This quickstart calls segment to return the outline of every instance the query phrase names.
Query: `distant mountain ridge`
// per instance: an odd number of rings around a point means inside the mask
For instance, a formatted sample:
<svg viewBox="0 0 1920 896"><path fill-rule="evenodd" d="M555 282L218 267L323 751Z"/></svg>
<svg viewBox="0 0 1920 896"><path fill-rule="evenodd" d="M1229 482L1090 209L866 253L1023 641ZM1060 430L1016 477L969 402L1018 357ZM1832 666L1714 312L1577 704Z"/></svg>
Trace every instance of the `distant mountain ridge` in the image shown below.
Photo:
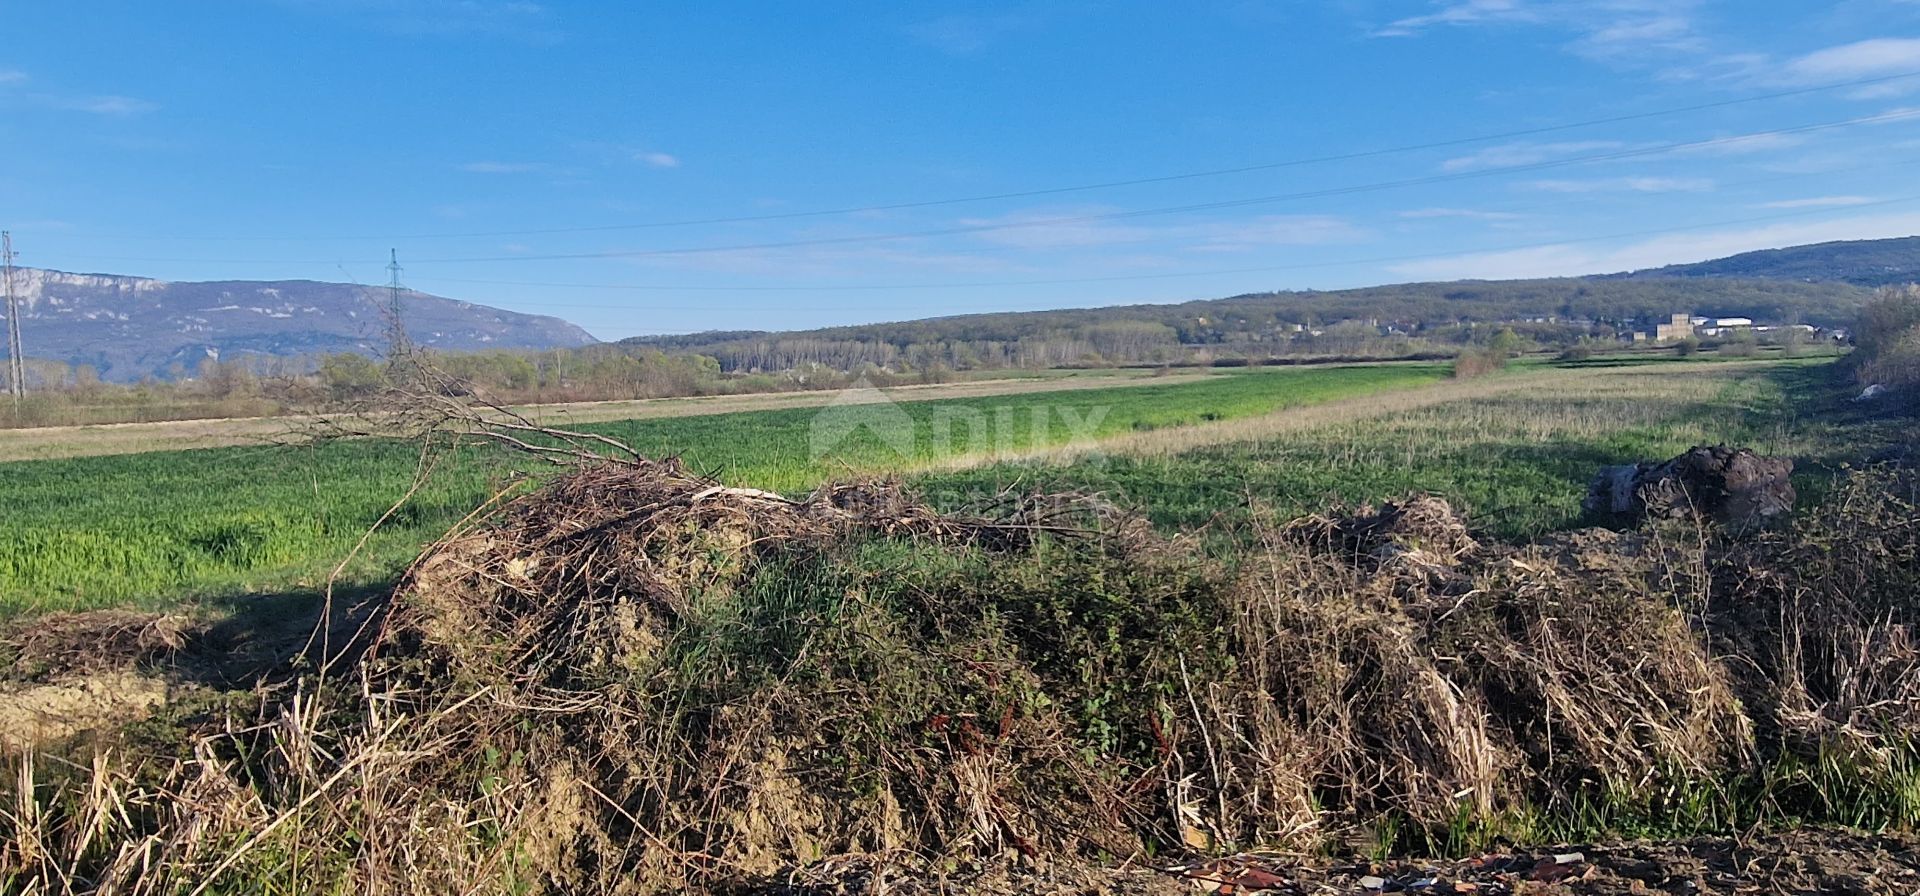
<svg viewBox="0 0 1920 896"><path fill-rule="evenodd" d="M1189 346L1261 341L1278 332L1352 321L1404 326L1539 320L1591 320L1623 325L1648 323L1681 311L1721 316L1750 316L1764 320L1798 320L1824 327L1848 324L1871 292L1848 283L1758 279L1664 277L1660 278L1557 278L1532 280L1427 282L1331 291L1273 292L1177 303L974 314L783 332L723 331L628 338L621 342L672 351L713 352L776 341L869 342L899 346L948 341L1010 343L1026 338L1082 338L1145 326Z"/></svg>
<svg viewBox="0 0 1920 896"><path fill-rule="evenodd" d="M1749 252L1703 262L1671 265L1608 276L1617 279L1686 278L1755 278L1796 280L1807 282L1843 282L1858 286L1872 287L1920 281L1920 236L1898 238L1831 242Z"/></svg>
<svg viewBox="0 0 1920 896"><path fill-rule="evenodd" d="M104 380L122 382L192 373L205 358L288 357L343 352L374 353L385 343L387 288L305 280L174 282L134 276L72 273L34 268L15 268L14 290L22 301L22 329L26 357L92 366ZM402 293L403 316L410 338L424 346L447 350L571 348L598 341L584 330L556 317L524 314L408 290Z"/></svg>
<svg viewBox="0 0 1920 896"><path fill-rule="evenodd" d="M1876 286L1920 280L1920 236L1832 243L1751 252L1704 262L1613 274L1524 280L1472 280L1408 283L1327 291L1281 291L1176 303L973 314L782 332L726 331L630 338L622 342L668 350L736 352L779 341L872 342L901 347L943 341L1007 343L1031 336L1081 339L1122 327L1161 327L1187 346L1264 340L1285 328L1350 320L1429 325L1453 323L1567 319L1645 325L1679 311L1841 327L1848 324Z"/></svg>

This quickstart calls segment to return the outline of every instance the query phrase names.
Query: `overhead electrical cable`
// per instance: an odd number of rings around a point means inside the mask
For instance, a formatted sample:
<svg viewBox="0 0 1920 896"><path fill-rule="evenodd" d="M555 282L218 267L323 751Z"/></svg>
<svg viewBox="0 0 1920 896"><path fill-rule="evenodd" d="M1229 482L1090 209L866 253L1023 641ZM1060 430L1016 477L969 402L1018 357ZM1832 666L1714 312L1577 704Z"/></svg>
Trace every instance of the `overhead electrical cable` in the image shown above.
<svg viewBox="0 0 1920 896"><path fill-rule="evenodd" d="M349 236L280 237L256 235L99 235L103 238L202 241L318 242L322 241L458 239L573 234L775 221L905 210L994 201L1031 198L1225 176L1380 157L1542 135L1580 129L1685 114L1920 78L1918 70L1718 101L1492 133L1395 146L1205 170L987 194L750 215L722 216L617 224L479 231Z"/></svg>
<svg viewBox="0 0 1920 896"><path fill-rule="evenodd" d="M1450 258L1697 231L1744 224L1761 223L1920 202L1920 195L1867 202L1843 208L1816 208L1687 225L1532 242L1404 255L1211 270L1037 280L881 286L799 287L707 287L713 291L841 291L1003 287L1145 281L1180 278L1278 272ZM687 289L683 287L657 287L610 284L543 284L427 277L426 282L440 282L636 290ZM628 308L632 305L569 304L551 303L541 307Z"/></svg>
<svg viewBox="0 0 1920 896"><path fill-rule="evenodd" d="M1215 210L1348 195L1490 177L1721 146L1754 139L1816 132L1823 130L1920 118L1920 109L1900 110L1878 115L1755 132L1735 136L1665 144L1546 161L1315 190L1114 212L988 223L884 234L868 234L697 247L567 253L527 254L419 259L416 264L458 264L655 257L836 245L960 235Z"/></svg>
<svg viewBox="0 0 1920 896"><path fill-rule="evenodd" d="M1902 109L1880 114L1713 138L1647 146L1536 162L1305 191L1101 213L976 224L913 231L676 248L426 258L414 259L412 265L465 264L662 257L854 244L973 234L1216 210L1342 196L1555 169L1591 163L1652 156L1738 144L1744 141L1920 118L1920 109ZM122 256L68 256L76 259L211 264L331 264L337 260L291 259L190 259Z"/></svg>

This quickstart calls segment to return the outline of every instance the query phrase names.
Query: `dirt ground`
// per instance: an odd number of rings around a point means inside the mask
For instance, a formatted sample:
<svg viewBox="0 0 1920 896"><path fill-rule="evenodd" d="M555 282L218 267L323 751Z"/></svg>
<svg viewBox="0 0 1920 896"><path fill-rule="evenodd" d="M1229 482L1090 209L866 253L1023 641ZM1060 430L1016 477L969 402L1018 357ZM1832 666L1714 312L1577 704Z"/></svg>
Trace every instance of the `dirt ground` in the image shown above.
<svg viewBox="0 0 1920 896"><path fill-rule="evenodd" d="M850 858L834 860L744 887L740 893L815 896L888 893L903 896L946 894L1088 896L1213 893L1288 896L1373 893L1603 896L1665 894L1920 894L1920 838L1829 830L1804 830L1746 838L1704 837L1684 841L1562 846L1549 849L1503 851L1465 860L1332 863L1276 856L1247 855L1160 868L1017 870L1002 868L949 877L923 877L886 873L868 861Z"/></svg>

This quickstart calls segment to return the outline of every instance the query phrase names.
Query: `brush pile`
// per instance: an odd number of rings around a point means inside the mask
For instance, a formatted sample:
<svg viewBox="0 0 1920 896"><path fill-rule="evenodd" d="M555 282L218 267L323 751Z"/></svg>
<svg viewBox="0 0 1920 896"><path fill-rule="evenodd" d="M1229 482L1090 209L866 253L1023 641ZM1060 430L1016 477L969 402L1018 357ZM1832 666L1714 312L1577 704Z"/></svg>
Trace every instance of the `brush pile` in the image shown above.
<svg viewBox="0 0 1920 896"><path fill-rule="evenodd" d="M670 463L637 462L582 470L491 510L427 550L348 657L256 705L257 724L226 710L187 720L186 748L135 762L119 753L15 795L27 809L0 814L0 872L46 892L181 893L279 887L312 891L638 893L819 877L823 868L859 868L866 881L1141 858L1151 851L1320 846L1401 826L1414 835L1558 814L1610 799L1657 815L1680 794L1788 755L1817 756L1838 738L1894 781L1920 713L1916 552L1920 521L1911 487L1860 476L1799 528L1737 541L1595 530L1525 547L1482 543L1447 503L1427 497L1255 528L1230 563L1219 545L1166 535L1088 495L991 495L967 514L938 513L892 482L832 486L800 500L719 485Z"/></svg>
<svg viewBox="0 0 1920 896"><path fill-rule="evenodd" d="M1565 807L1585 793L1642 788L1742 763L1752 755L1752 738L1730 683L1680 609L1652 589L1661 572L1659 559L1647 553L1605 551L1606 563L1589 563L1593 551L1483 546L1468 536L1464 522L1441 500L1418 498L1346 515L1298 520L1273 534L1231 593L1233 652L1240 673L1214 684L1210 727L1225 733L1218 751L1221 840L1271 843L1342 820L1350 826L1385 815L1441 829L1464 818L1488 818L1521 806ZM1279 804L1293 807L1284 816L1245 811Z"/></svg>
<svg viewBox="0 0 1920 896"><path fill-rule="evenodd" d="M1761 529L1791 511L1797 496L1790 480L1794 462L1786 458L1759 455L1749 449L1720 446L1697 446L1669 460L1602 468L1593 479L1582 507L1588 514L1620 520L1706 518L1737 531Z"/></svg>

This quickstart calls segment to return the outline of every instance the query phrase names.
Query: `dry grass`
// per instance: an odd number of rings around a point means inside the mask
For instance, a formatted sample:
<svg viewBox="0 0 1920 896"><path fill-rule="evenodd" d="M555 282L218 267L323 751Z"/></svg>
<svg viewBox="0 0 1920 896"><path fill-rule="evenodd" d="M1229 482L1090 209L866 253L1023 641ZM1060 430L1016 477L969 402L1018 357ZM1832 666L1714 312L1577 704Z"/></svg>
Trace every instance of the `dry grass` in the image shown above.
<svg viewBox="0 0 1920 896"><path fill-rule="evenodd" d="M1316 442L1338 445L1349 432L1353 441L1394 441L1417 451L1423 445L1439 449L1464 437L1485 438L1490 434L1544 442L1553 439L1589 441L1630 427L1674 427L1676 406L1725 404L1728 392L1752 389L1750 381L1775 366L1773 362L1721 362L1708 365L1658 365L1612 369L1535 369L1436 384L1282 410L1272 414L1118 435L1096 442L1012 456L974 455L952 459L934 469L964 469L1004 461L1068 462L1093 453L1167 457L1210 445L1269 442L1312 431ZM1698 443L1715 442L1717 414L1682 420L1675 436ZM1798 446L1782 442L1759 447L1785 452ZM1398 460L1420 460L1419 454Z"/></svg>
<svg viewBox="0 0 1920 896"><path fill-rule="evenodd" d="M128 454L279 442L311 418L291 416L0 429L0 462ZM514 409L536 422L555 426L571 426L597 422L711 415L750 411L819 407L838 399L840 392L799 392L531 405ZM1025 394L1115 387L1161 385L1203 379L1211 374L1185 373L1162 377L1092 375L1063 378L973 380L951 383L891 387L878 391L896 402Z"/></svg>
<svg viewBox="0 0 1920 896"><path fill-rule="evenodd" d="M87 752L24 754L0 815L0 876L17 892L665 892L769 876L850 853L879 868L932 870L1252 845L1313 848L1397 818L1424 832L1523 817L1569 818L1600 800L1666 813L1673 794L1707 792L1711 818L1728 825L1776 816L1796 784L1728 809L1723 783L1795 757L1826 757L1837 742L1876 762L1867 823L1920 819L1900 738L1920 717L1912 627L1920 618L1920 514L1910 480L1860 477L1800 530L1739 542L1700 528L1581 533L1523 548L1479 540L1444 502L1423 498L1261 526L1256 547L1232 564L1083 496L1007 496L971 515L937 515L891 484L844 485L796 502L642 463L581 472L484 514L427 552L384 612L360 636L331 641L306 674L243 710L177 717L187 734Z"/></svg>

